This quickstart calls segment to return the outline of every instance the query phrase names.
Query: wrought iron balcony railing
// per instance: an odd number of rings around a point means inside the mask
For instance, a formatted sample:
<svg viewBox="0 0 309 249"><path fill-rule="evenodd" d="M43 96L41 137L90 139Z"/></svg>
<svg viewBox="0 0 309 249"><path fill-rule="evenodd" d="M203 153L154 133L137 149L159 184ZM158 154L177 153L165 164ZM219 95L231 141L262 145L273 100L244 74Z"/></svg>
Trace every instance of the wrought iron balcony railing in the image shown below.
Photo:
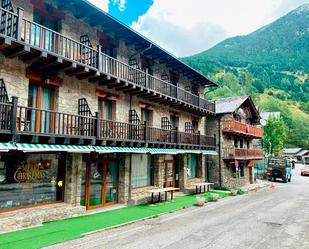
<svg viewBox="0 0 309 249"><path fill-rule="evenodd" d="M166 96L170 97L176 101L178 100L194 107L200 108L212 114L215 114L215 104L172 84L133 67L101 52L101 47L95 48L90 47L53 30L47 28L41 25L23 17L23 11L19 8L16 14L4 9L0 8L1 23L0 36L4 38L8 38L20 44L26 45L38 50L74 63L81 66L86 66L88 70L94 71L100 74L101 73L115 77L119 80L126 81L153 91Z"/></svg>

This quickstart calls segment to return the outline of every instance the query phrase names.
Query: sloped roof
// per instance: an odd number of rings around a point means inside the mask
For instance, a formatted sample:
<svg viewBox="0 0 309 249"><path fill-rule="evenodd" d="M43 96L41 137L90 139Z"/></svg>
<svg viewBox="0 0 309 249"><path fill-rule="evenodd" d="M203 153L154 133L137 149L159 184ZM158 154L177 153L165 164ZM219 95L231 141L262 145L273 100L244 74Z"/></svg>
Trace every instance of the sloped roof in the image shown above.
<svg viewBox="0 0 309 249"><path fill-rule="evenodd" d="M309 150L302 150L295 155L299 156L303 156L307 154L308 152L309 154Z"/></svg>
<svg viewBox="0 0 309 249"><path fill-rule="evenodd" d="M235 97L232 97L220 99L215 100L216 108L216 113L219 114L227 113L231 113L237 110L249 97L250 96L239 96Z"/></svg>
<svg viewBox="0 0 309 249"><path fill-rule="evenodd" d="M284 154L296 154L302 150L302 148L285 148L283 151Z"/></svg>
<svg viewBox="0 0 309 249"><path fill-rule="evenodd" d="M201 85L210 86L218 86L217 84L208 78L199 71L193 68L155 43L144 36L110 15L87 0L51 0L61 9L70 11L78 18L87 22L92 26L101 26L105 33L117 33L117 37L132 45L138 46L142 49L151 48L142 54L153 57L157 57L160 63L166 63L170 68L187 76L188 78Z"/></svg>
<svg viewBox="0 0 309 249"><path fill-rule="evenodd" d="M249 96L235 96L237 97L232 97L219 99L215 100L216 110L216 114L221 114L232 113L234 112L242 105L247 101L248 101L248 104L251 108L256 119L260 119L260 115L251 97Z"/></svg>

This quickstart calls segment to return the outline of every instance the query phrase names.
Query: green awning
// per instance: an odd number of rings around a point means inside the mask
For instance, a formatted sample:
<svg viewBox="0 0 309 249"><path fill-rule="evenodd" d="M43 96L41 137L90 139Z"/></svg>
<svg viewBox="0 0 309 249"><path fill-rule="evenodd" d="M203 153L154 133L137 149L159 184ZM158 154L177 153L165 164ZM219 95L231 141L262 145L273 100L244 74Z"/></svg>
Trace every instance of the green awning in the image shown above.
<svg viewBox="0 0 309 249"><path fill-rule="evenodd" d="M15 150L17 149L15 145L11 143L0 143L0 152L8 152L10 150Z"/></svg>
<svg viewBox="0 0 309 249"><path fill-rule="evenodd" d="M101 146L95 146L95 151L100 154L111 153L132 153L143 154L148 153L148 149L147 148L129 147L119 147Z"/></svg>
<svg viewBox="0 0 309 249"><path fill-rule="evenodd" d="M178 149L174 149L160 148L148 148L148 152L151 154L169 154L174 155L178 154Z"/></svg>
<svg viewBox="0 0 309 249"><path fill-rule="evenodd" d="M207 150L201 150L201 153L204 155L213 155L217 156L218 154L218 152L217 151Z"/></svg>
<svg viewBox="0 0 309 249"><path fill-rule="evenodd" d="M38 144L33 144L21 143L17 143L16 145L18 150L25 152L62 152L81 153L89 153L94 151L94 149L92 146L72 145L58 145Z"/></svg>

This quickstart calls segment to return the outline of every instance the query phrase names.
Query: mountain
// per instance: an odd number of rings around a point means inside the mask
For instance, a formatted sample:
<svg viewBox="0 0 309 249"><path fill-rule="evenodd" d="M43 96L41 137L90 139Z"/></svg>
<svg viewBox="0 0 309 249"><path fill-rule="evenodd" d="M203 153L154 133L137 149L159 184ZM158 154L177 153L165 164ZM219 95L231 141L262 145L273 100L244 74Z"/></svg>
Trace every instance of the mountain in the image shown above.
<svg viewBox="0 0 309 249"><path fill-rule="evenodd" d="M261 28L256 31L245 36L239 36L227 39L208 50L190 57L182 58L182 60L203 73L215 81L219 82L221 87L207 94L208 98L216 98L248 94L252 95L261 111L280 111L288 128L288 138L287 145L309 147L309 4L304 4L291 12L272 23Z"/></svg>

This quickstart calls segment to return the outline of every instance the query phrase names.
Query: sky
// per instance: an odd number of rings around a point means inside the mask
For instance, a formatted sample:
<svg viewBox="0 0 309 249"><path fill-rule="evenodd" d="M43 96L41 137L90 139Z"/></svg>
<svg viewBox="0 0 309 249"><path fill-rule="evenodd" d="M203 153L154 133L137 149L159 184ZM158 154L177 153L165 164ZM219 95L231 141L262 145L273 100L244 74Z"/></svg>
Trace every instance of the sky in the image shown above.
<svg viewBox="0 0 309 249"><path fill-rule="evenodd" d="M305 3L309 4L309 0L88 0L111 15L132 28L175 55L180 57L189 56L206 50L229 37L249 34L257 29L274 21L292 10Z"/></svg>

